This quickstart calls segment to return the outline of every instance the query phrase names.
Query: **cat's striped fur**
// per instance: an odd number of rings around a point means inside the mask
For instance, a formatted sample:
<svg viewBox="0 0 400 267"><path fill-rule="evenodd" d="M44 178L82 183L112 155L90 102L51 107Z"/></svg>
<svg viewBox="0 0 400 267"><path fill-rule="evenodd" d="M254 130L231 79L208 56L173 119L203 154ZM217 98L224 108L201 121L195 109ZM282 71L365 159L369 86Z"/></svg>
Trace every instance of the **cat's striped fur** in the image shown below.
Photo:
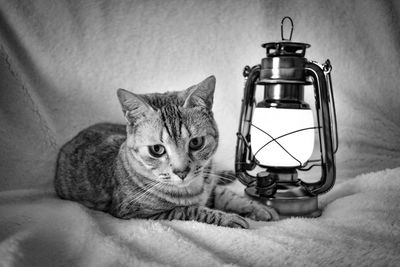
<svg viewBox="0 0 400 267"><path fill-rule="evenodd" d="M108 212L116 217L125 219L134 218L194 220L223 226L248 228L248 223L240 214L259 220L277 219L277 212L265 206L236 195L225 188L216 184L220 175L212 173L211 161L218 144L218 132L211 109L216 78L212 76L202 82L183 91L160 94L137 95L121 89L117 92L127 122L127 126L107 123L94 125L84 130L62 147L58 157L55 184L56 193L62 198L77 201L91 208Z"/></svg>

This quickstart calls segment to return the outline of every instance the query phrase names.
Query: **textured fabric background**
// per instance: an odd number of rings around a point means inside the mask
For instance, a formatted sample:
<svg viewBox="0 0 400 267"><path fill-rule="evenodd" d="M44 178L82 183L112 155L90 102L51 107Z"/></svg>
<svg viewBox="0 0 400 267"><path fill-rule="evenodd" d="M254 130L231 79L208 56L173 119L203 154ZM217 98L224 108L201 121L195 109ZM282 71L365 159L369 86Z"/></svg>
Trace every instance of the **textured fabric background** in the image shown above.
<svg viewBox="0 0 400 267"><path fill-rule="evenodd" d="M400 166L400 91L399 87L400 1L390 1L188 1L56 1L0 0L0 190L31 187L51 183L58 148L83 128L101 121L124 122L116 96L116 89L121 87L140 93L184 89L212 74L218 78L214 109L221 135L221 144L216 158L220 167L233 168L234 151L243 87L242 69L246 65L257 65L265 53L259 44L280 39L280 21L283 16L291 16L295 24L293 40L310 43L312 47L307 51L307 58L322 62L328 57L333 65L333 83L337 106L340 140L340 147L337 157L338 180L353 177L357 174Z"/></svg>

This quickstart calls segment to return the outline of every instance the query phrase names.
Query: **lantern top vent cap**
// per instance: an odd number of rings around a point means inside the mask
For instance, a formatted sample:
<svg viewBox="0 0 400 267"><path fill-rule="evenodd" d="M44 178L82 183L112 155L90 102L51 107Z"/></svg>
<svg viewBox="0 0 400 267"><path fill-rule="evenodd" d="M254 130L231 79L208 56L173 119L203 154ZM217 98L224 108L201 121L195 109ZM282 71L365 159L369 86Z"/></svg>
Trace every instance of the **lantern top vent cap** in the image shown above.
<svg viewBox="0 0 400 267"><path fill-rule="evenodd" d="M287 16L282 19L281 24L281 41L277 42L273 42L265 43L261 46L266 49L267 57L286 56L304 57L305 55L306 48L308 48L312 45L306 43L296 42L291 42L294 27L293 20ZM290 33L289 38L284 38L284 29L285 21L290 21Z"/></svg>

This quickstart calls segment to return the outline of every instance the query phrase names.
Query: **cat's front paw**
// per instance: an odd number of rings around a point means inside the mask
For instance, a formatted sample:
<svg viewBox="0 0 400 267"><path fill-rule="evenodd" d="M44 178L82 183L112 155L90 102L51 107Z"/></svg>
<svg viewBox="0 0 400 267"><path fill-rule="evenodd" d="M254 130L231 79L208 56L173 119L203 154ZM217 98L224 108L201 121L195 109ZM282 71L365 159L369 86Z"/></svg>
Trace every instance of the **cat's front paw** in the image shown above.
<svg viewBox="0 0 400 267"><path fill-rule="evenodd" d="M223 216L218 224L218 225L226 227L235 228L242 228L247 229L249 228L249 224L246 220L246 219L239 215L235 214L228 213Z"/></svg>
<svg viewBox="0 0 400 267"><path fill-rule="evenodd" d="M249 211L244 215L247 217L254 220L259 221L264 221L279 220L279 215L276 210L266 205L264 205L254 201L250 201L248 209Z"/></svg>

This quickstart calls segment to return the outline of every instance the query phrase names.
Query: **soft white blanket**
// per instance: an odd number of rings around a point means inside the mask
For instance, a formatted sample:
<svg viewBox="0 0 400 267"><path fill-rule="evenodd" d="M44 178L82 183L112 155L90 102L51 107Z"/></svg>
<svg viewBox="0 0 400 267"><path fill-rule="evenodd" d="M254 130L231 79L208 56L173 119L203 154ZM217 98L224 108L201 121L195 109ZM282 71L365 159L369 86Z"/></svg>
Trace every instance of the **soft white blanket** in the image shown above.
<svg viewBox="0 0 400 267"><path fill-rule="evenodd" d="M400 168L396 168L360 176L354 179L340 184L321 199L321 204L326 206L322 216L316 219L292 218L276 222L252 222L252 230L242 230L219 227L196 222L131 220L121 220L104 213L90 210L76 203L57 199L53 192L41 190L25 190L5 192L0 194L0 256L0 266L148 266L166 265L181 266L337 266L400 266L400 193Z"/></svg>

